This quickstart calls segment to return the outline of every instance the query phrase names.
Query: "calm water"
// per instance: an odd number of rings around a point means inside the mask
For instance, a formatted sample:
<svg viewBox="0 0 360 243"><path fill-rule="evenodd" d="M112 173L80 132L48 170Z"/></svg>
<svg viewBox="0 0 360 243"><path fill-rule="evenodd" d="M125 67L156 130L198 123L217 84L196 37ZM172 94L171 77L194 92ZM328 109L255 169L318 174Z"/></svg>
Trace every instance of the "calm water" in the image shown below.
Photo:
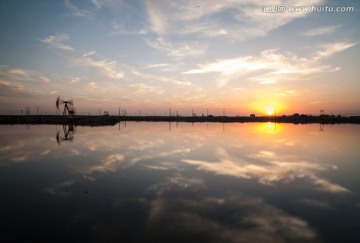
<svg viewBox="0 0 360 243"><path fill-rule="evenodd" d="M194 123L129 123L108 127L68 127L43 125L35 126L18 125L14 126L0 126L0 192L1 242L252 242L358 242L360 235L360 125L302 125L263 123L234 124Z"/></svg>

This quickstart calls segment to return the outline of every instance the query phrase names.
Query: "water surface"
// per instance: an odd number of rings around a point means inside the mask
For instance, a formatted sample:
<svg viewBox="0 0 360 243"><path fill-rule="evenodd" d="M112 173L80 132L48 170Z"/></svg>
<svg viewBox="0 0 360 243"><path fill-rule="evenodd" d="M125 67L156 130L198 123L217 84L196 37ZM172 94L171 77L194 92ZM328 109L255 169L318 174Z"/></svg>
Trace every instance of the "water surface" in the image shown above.
<svg viewBox="0 0 360 243"><path fill-rule="evenodd" d="M304 125L261 123L235 123L231 124L211 123L172 123L128 122L106 127L69 127L43 125L33 126L20 125L0 126L0 202L2 227L1 242L222 242L357 242L360 236L360 125Z"/></svg>

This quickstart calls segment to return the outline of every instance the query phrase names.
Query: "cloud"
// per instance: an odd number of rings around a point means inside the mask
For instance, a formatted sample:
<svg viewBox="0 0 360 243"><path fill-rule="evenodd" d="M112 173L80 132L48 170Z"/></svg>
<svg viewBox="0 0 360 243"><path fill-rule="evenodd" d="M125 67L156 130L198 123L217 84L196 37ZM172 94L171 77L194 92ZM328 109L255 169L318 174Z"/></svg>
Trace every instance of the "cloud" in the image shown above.
<svg viewBox="0 0 360 243"><path fill-rule="evenodd" d="M24 69L7 67L9 66L0 65L0 97L10 97L14 99L25 98L32 98L41 93L43 89L48 87L52 84L51 77L39 73L34 71ZM47 91L43 92L47 94Z"/></svg>
<svg viewBox="0 0 360 243"><path fill-rule="evenodd" d="M196 236L197 241L202 242L285 242L318 242L318 235L305 220L291 215L280 209L268 204L261 199L244 195L240 195L224 193L222 197L216 197L207 195L197 196L191 198L184 196L177 198L174 191L181 190L194 190L202 192L202 188L189 186L189 188L168 187L168 185L164 185L164 188L158 188L162 193L155 199L149 202L149 209L144 238L148 240L155 239L173 237L179 237L185 242L190 241ZM172 225L167 222L174 222Z"/></svg>
<svg viewBox="0 0 360 243"><path fill-rule="evenodd" d="M151 1L145 1L146 7L147 7L147 11L149 18L149 19L151 26L152 31L160 34L165 33L166 23L161 15L163 14L154 1L150 0Z"/></svg>
<svg viewBox="0 0 360 243"><path fill-rule="evenodd" d="M339 70L339 67L333 67L320 63L321 59L327 57L351 47L358 43L337 42L339 43L326 44L322 45L320 50L316 52L313 57L307 58L298 56L292 53L281 54L278 49L273 49L262 51L259 56L248 56L225 59L219 59L213 62L198 65L198 68L185 71L183 74L195 74L218 73L221 75L218 82L219 86L221 87L225 85L232 79L242 76L248 75L247 80L254 81L264 84L271 84L283 81L299 80L301 79L314 77L319 74L326 72L330 72Z"/></svg>
<svg viewBox="0 0 360 243"><path fill-rule="evenodd" d="M178 86L185 87L191 86L193 90L200 88L198 87L197 87L189 81L183 78L172 77L170 76L156 75L151 73L145 72L141 72L135 68L131 66L126 65L122 65L127 69L127 73L133 75L133 79L135 80L140 79L149 83L152 83L157 86L159 85L159 80L162 84L163 85L170 84ZM179 65L175 65L163 63L161 64L151 64L144 67L144 69L156 69L162 71L177 71Z"/></svg>
<svg viewBox="0 0 360 243"><path fill-rule="evenodd" d="M346 193L351 192L346 188L341 186L333 183L325 179L316 177L317 176L313 176L311 177L314 183L317 187L316 187L318 190L333 193Z"/></svg>
<svg viewBox="0 0 360 243"><path fill-rule="evenodd" d="M312 37L312 36L316 36L328 34L334 33L340 26L341 25L337 25L333 26L326 26L314 28L302 33L302 35Z"/></svg>
<svg viewBox="0 0 360 243"><path fill-rule="evenodd" d="M265 2L261 0L233 0L219 1L215 0L199 1L196 2L183 0L176 1L158 0L159 1L151 0L146 1L146 8L151 31L160 35L172 34L206 36L217 37L226 36L236 40L244 40L259 36L263 36L272 30L284 25L295 19L309 15L305 12L291 13L287 12L279 14L271 14L262 12L261 7ZM314 5L324 2L321 0L297 0L297 5ZM270 4L284 4L283 0L273 0Z"/></svg>
<svg viewBox="0 0 360 243"><path fill-rule="evenodd" d="M0 78L4 80L11 81L25 81L37 83L48 83L51 81L49 76L44 75L30 70L15 68L11 68L7 66L3 65L0 65Z"/></svg>
<svg viewBox="0 0 360 243"><path fill-rule="evenodd" d="M66 34L60 34L58 35L51 35L42 39L40 39L40 41L48 45L49 47L63 50L70 51L74 51L74 48L70 46L63 43L62 42L69 39L69 36Z"/></svg>
<svg viewBox="0 0 360 243"><path fill-rule="evenodd" d="M105 4L103 0L91 0L91 2L97 7L95 8L100 8Z"/></svg>
<svg viewBox="0 0 360 243"><path fill-rule="evenodd" d="M294 158L288 157L284 158L272 152L266 151L260 151L258 154L248 155L244 158L239 158L230 155L222 148L218 148L216 152L218 158L218 162L214 162L202 160L197 160L185 159L183 162L197 166L200 170L209 171L218 174L250 179L257 178L259 182L263 184L272 185L277 182L284 181L291 181L297 179L306 177L315 185L317 190L319 190L331 193L343 193L350 192L349 190L341 186L319 177L317 174L322 171L326 171L335 168L310 161L295 160ZM255 159L258 163L252 163L250 159Z"/></svg>
<svg viewBox="0 0 360 243"><path fill-rule="evenodd" d="M326 201L322 201L313 199L309 199L306 198L302 199L301 198L300 203L301 203L308 206L317 208L326 209L330 209L331 207L330 203Z"/></svg>
<svg viewBox="0 0 360 243"><path fill-rule="evenodd" d="M39 158L47 156L51 157L52 151L48 152L49 137L44 137L40 138L38 134L30 133L28 135L29 140L25 141L20 137L16 131L12 129L7 132L3 128L2 133L2 147L0 150L0 166L5 166L10 165L14 163L20 163L27 162L33 160L39 160ZM31 108L31 113L32 115L37 112L34 112ZM23 108L28 104L24 103ZM2 87L0 87L0 92L2 91Z"/></svg>
<svg viewBox="0 0 360 243"><path fill-rule="evenodd" d="M202 44L198 43L187 43L175 44L165 40L164 38L160 37L159 37L154 41L146 40L146 43L151 47L164 52L169 56L171 57L180 58L192 56L199 56L203 54L204 54L207 49L207 45Z"/></svg>
<svg viewBox="0 0 360 243"><path fill-rule="evenodd" d="M313 60L306 58L302 58L290 53L284 54L279 53L278 50L264 50L258 57L252 56L239 57L230 59L220 59L210 63L204 64L198 64L199 68L186 71L182 74L192 74L217 73L221 74L218 85L221 87L226 85L228 81L239 76L249 75L248 79L252 81L256 81L263 84L275 83L280 81L297 79L331 70L328 66L320 65L314 66Z"/></svg>
<svg viewBox="0 0 360 243"><path fill-rule="evenodd" d="M67 8L71 11L74 16L79 17L88 17L90 16L92 12L88 10L81 9L76 6L73 4L72 4L70 0L64 0L64 3ZM94 1L92 1L96 6L100 6L101 1L92 0Z"/></svg>
<svg viewBox="0 0 360 243"><path fill-rule="evenodd" d="M322 50L316 52L315 59L319 59L329 57L338 52L344 51L345 50L353 46L357 45L357 43L341 42L334 42L336 43L325 44L320 46Z"/></svg>
<svg viewBox="0 0 360 243"><path fill-rule="evenodd" d="M149 69L155 68L153 69L164 68L169 68L167 67L171 66L171 64L165 63L159 63L155 64L152 64L148 65L144 68Z"/></svg>
<svg viewBox="0 0 360 243"><path fill-rule="evenodd" d="M120 168L124 168L132 165L124 161L124 155L116 153L114 154L110 154L103 158L100 163L94 164L90 164L87 166L78 169L78 170L81 174L90 175L94 173L104 173L113 172L119 169Z"/></svg>
<svg viewBox="0 0 360 243"><path fill-rule="evenodd" d="M137 29L128 29L129 27L133 27L129 24L116 22L117 21L113 21L112 24L112 28L114 29L110 32L109 36L120 35L144 35L148 33L148 31L147 30L143 28Z"/></svg>
<svg viewBox="0 0 360 243"><path fill-rule="evenodd" d="M95 51L91 51L89 52L88 52L84 54L83 53L83 57L86 57L91 56L97 53Z"/></svg>
<svg viewBox="0 0 360 243"><path fill-rule="evenodd" d="M224 75L232 75L239 72L246 72L260 70L264 69L268 69L274 65L271 61L261 58L255 58L251 56L246 57L241 57L229 59L219 59L214 62L206 64L200 64L198 69L194 69L186 71L182 74L198 74L215 72L220 73Z"/></svg>
<svg viewBox="0 0 360 243"><path fill-rule="evenodd" d="M114 79L120 79L124 78L124 73L121 71L119 71L118 63L114 60L112 61L105 59L100 60L96 60L90 56L96 52L91 52L83 55L83 57L76 59L76 63L83 66L90 67L94 68L98 70L104 75L107 77Z"/></svg>
<svg viewBox="0 0 360 243"><path fill-rule="evenodd" d="M181 240L193 239L195 233L199 242L282 242L286 241L297 242L317 242L317 234L306 221L297 217L290 215L284 211L265 202L259 198L234 193L231 189L223 191L215 196L214 194L208 195L206 192L210 190L204 180L198 178L186 177L177 173L169 176L164 180L150 186L146 193L152 195L152 193L156 193L156 198L148 203L149 209L145 232L151 232L152 237L163 236L169 234L173 236L177 234L181 235ZM177 222L174 224L169 225L168 222Z"/></svg>
<svg viewBox="0 0 360 243"><path fill-rule="evenodd" d="M160 196L169 191L174 190L174 188L181 189L186 189L188 188L192 190L206 189L206 185L204 181L198 178L194 178L184 177L183 175L179 174L175 174L168 177L163 181L159 183L151 185L147 190L147 192L154 192L158 195ZM154 167L150 165L149 164L150 169L154 169ZM164 170L164 167L159 168L163 170ZM170 169L166 167L165 167L168 171ZM156 167L155 167L155 169L160 169Z"/></svg>
<svg viewBox="0 0 360 243"><path fill-rule="evenodd" d="M76 182L74 181L63 181L65 182L56 183L43 189L43 191L51 195L55 195L57 196L64 197L69 196L69 188Z"/></svg>
<svg viewBox="0 0 360 243"><path fill-rule="evenodd" d="M32 95L25 91L24 85L20 84L15 84L8 81L0 80L0 97L31 97Z"/></svg>

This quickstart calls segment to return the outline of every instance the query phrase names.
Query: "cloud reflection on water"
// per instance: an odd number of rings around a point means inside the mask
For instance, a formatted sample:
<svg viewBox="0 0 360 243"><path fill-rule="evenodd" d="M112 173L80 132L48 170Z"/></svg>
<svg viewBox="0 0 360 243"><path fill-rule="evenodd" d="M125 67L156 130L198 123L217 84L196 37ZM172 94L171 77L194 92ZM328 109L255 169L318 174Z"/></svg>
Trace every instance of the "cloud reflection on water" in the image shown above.
<svg viewBox="0 0 360 243"><path fill-rule="evenodd" d="M309 161L299 160L298 155L281 155L268 151L260 151L255 154L247 154L247 151L243 151L243 156L239 158L228 154L224 148L218 147L215 154L218 160L217 162L196 160L182 160L186 163L196 165L199 169L219 174L250 179L256 177L261 184L274 185L274 183L282 181L291 181L300 178L308 178L315 185L317 189L333 193L338 193L349 192L349 190L339 185L333 183L323 178L319 178L319 172L336 169L337 166L317 163L316 161Z"/></svg>
<svg viewBox="0 0 360 243"><path fill-rule="evenodd" d="M49 135L47 130L43 130L38 127L33 129L34 131L27 132L25 129L27 129L25 125L16 126L15 133L12 127L14 126L8 126L2 125L0 130L2 135L0 138L0 166L8 166L14 163L21 163L35 160L40 157L44 156L45 157L50 154L52 150L50 145L53 144L54 138Z"/></svg>
<svg viewBox="0 0 360 243"><path fill-rule="evenodd" d="M316 232L307 222L300 218L290 215L278 208L268 204L261 199L245 195L228 194L224 197L219 198L208 196L193 196L196 198L172 198L168 195L164 195L150 202L150 209L147 221L146 230L150 239L166 239L170 234L177 239L186 240L194 239L194 237L207 242L319 242L319 237ZM172 222L170 225L166 222Z"/></svg>
<svg viewBox="0 0 360 243"><path fill-rule="evenodd" d="M335 198L339 193L350 196L352 189L330 176L346 165L339 162L347 141L356 142L350 132L342 131L340 136L336 129L330 134L321 134L314 132L314 126L277 125L276 132L271 124L183 124L168 131L167 123L128 123L127 127L117 131L115 127L90 128L86 127L78 127L74 142L57 145L54 137L49 144L49 134L57 134L51 126L37 127L29 133L29 139L21 139L17 136L7 139L1 152L1 164L5 163L6 158L22 154L16 152L20 145L22 151L33 154L23 159L23 164L33 164L33 171L41 171L43 166L56 166L56 170L49 170L47 179L38 184L42 188L37 188L44 195L75 205L68 214L71 220L66 224L74 228L87 225L92 236L106 238L107 232L116 238L121 238L125 231L120 230L132 225L133 229L132 233L138 237L139 241L155 239L160 241L185 242L192 240L211 242L318 242L322 240L317 230L306 217L302 217L283 208L261 190L274 190L282 187L300 192L296 198L290 200L287 195L281 195L283 201L295 203L299 207L333 210L337 204L317 196L316 192L323 193ZM354 144L346 153L353 154ZM11 167L14 163L7 163L7 167ZM323 146L330 148L324 152ZM84 204L84 208L78 206Z"/></svg>
<svg viewBox="0 0 360 243"><path fill-rule="evenodd" d="M137 127L128 127L114 134L113 129L78 128L77 141L75 146L63 144L60 148L54 149L53 145L47 148L48 136L35 136L39 131L44 132L38 126L36 133L30 133L34 139L11 139L6 141L2 148L1 161L26 161L31 156L43 156L56 158L63 155L67 156L69 160L80 160L80 163L73 163L69 165L69 175L77 176L82 175L86 178L96 179L91 174L113 172L141 163L149 169L160 170L166 170L182 167L174 161L181 161L190 165L194 165L199 169L217 174L249 179L255 178L261 183L267 185L275 185L275 183L292 181L301 178L305 178L312 182L315 189L333 193L342 193L350 191L346 188L323 177L321 173L336 170L337 166L323 161L319 162L318 158L308 149L309 153L298 152L315 145L303 137L297 137L300 133L294 134L283 132L283 125L268 123L258 123L249 129L244 125L239 126L233 125L229 126L230 131L217 138L219 131L204 126L188 129L183 123L181 128L176 127L169 133L164 136L163 126L155 126L151 124L137 124Z"/></svg>

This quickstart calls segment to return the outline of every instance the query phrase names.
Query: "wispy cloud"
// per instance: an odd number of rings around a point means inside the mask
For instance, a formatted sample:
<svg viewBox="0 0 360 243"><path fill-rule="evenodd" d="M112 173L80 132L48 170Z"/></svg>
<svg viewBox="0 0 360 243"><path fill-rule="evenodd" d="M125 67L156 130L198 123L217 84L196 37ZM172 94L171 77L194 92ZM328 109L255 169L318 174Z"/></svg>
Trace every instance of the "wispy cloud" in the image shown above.
<svg viewBox="0 0 360 243"><path fill-rule="evenodd" d="M198 69L194 69L184 72L184 74L197 74L215 72L220 73L224 75L232 75L238 72L246 72L259 70L263 69L267 69L273 66L274 64L268 60L262 58L258 58L250 56L240 57L229 59L219 59L214 62L206 64L200 64ZM263 52L262 56L264 56L268 52Z"/></svg>
<svg viewBox="0 0 360 243"><path fill-rule="evenodd" d="M142 83L134 83L136 84L131 84L130 83L129 88L133 89L133 94L136 95L144 95L145 98L147 96L145 95L154 94L163 94L164 92L164 90L160 89L157 87L149 85Z"/></svg>
<svg viewBox="0 0 360 243"><path fill-rule="evenodd" d="M326 209L331 209L331 207L330 203L326 201L322 201L313 199L303 198L305 199L301 199L300 202L301 203L308 206L317 208Z"/></svg>
<svg viewBox="0 0 360 243"><path fill-rule="evenodd" d="M152 0L145 2L147 9L149 20L151 26L151 30L156 33L162 34L165 32L166 28L166 22L164 22L164 17L160 15L162 15L161 8L160 10L159 6Z"/></svg>
<svg viewBox="0 0 360 243"><path fill-rule="evenodd" d="M357 43L341 42L334 42L336 43L325 44L320 46L322 50L317 51L316 54L315 58L318 59L329 57L338 52L344 51L345 50L353 46L357 45Z"/></svg>
<svg viewBox="0 0 360 243"><path fill-rule="evenodd" d="M305 78L310 78L321 73L340 70L338 67L332 67L321 62L322 58L328 57L336 53L356 45L356 43L339 42L339 43L326 44L322 45L320 50L315 53L313 57L308 58L304 57L300 57L292 53L288 53L284 54L275 49L262 51L259 56L247 56L228 59L221 59L205 64L199 64L197 69L193 69L183 72L183 74L195 74L218 73L222 76L219 79L219 86L223 86L227 84L227 82L236 77L248 75L247 80L256 81L263 84L272 84L281 81L297 80Z"/></svg>
<svg viewBox="0 0 360 243"><path fill-rule="evenodd" d="M138 70L134 67L127 65L123 65L126 69L129 74L133 75L135 81L139 79L145 81L145 80L149 83L154 83L159 84L159 81L164 84L170 84L174 87L175 84L177 88L184 87L192 86L193 89L196 89L195 85L194 85L188 80L182 77L183 78L175 77L171 76L157 75L147 72L142 72ZM144 69L159 69L162 71L172 71L177 70L177 66L167 63L162 63L158 64L151 64L144 67Z"/></svg>
<svg viewBox="0 0 360 243"><path fill-rule="evenodd" d="M148 69L157 68L155 69L160 68L166 68L172 65L168 64L169 63L158 63L156 64L151 64L146 66L145 68Z"/></svg>
<svg viewBox="0 0 360 243"><path fill-rule="evenodd" d="M91 0L92 3L98 8L100 8L105 4L103 0Z"/></svg>
<svg viewBox="0 0 360 243"><path fill-rule="evenodd" d="M7 66L1 65L0 66L0 79L1 79L14 82L19 81L24 81L36 83L46 83L50 82L50 77L47 76L36 72L34 71L24 69L16 68L11 68Z"/></svg>
<svg viewBox="0 0 360 243"><path fill-rule="evenodd" d="M0 80L0 99L3 97L18 97L16 98L23 97L31 97L31 95L27 92L26 91L24 85L10 82L5 80Z"/></svg>
<svg viewBox="0 0 360 243"><path fill-rule="evenodd" d="M90 175L97 172L98 173L104 173L116 171L119 167L123 166L125 167L130 166L124 160L124 156L121 154L116 153L114 154L110 154L108 155L104 158L97 164L89 165L90 166L80 168L78 172L79 172L86 175Z"/></svg>
<svg viewBox="0 0 360 243"><path fill-rule="evenodd" d="M114 79L120 79L124 78L124 72L120 71L118 65L118 64L115 60L111 61L106 59L96 60L90 56L94 54L95 53L89 52L91 53L86 53L83 57L76 59L76 63L81 65L94 68L98 70L104 75L107 77Z"/></svg>
<svg viewBox="0 0 360 243"><path fill-rule="evenodd" d="M300 58L293 54L284 55L275 50L268 50L261 52L260 56L256 57L252 56L239 57L231 59L226 59L216 60L215 62L204 64L200 64L198 69L189 70L184 72L184 74L195 74L210 73L212 72L221 74L219 81L219 86L223 86L227 84L227 82L236 77L241 76L249 75L248 79L250 80L259 82L263 84L269 84L278 82L284 80L285 78L289 78L293 79L302 76L313 74L321 72L328 68L324 66L314 68L312 59Z"/></svg>
<svg viewBox="0 0 360 243"><path fill-rule="evenodd" d="M91 51L89 52L88 52L84 54L83 53L83 57L86 57L91 56L97 53L95 51Z"/></svg>
<svg viewBox="0 0 360 243"><path fill-rule="evenodd" d="M0 102L4 104L12 103L11 106L17 106L21 103L30 105L42 103L46 99L51 96L57 93L58 87L58 83L54 82L55 78L54 75L40 73L36 71L0 65Z"/></svg>
<svg viewBox="0 0 360 243"><path fill-rule="evenodd" d="M146 69L150 69L151 72L174 72L178 73L185 64L181 63L173 64L175 63L155 63L153 64L149 64L144 66L143 68Z"/></svg>
<svg viewBox="0 0 360 243"><path fill-rule="evenodd" d="M148 33L148 32L145 28L135 29L136 30L132 29L130 31L127 27L131 25L129 23L128 25L114 21L112 23L112 30L109 35L111 36L118 35L144 35Z"/></svg>
<svg viewBox="0 0 360 243"><path fill-rule="evenodd" d="M233 39L242 40L265 35L272 30L284 25L295 19L306 16L308 13L304 12L292 13L271 14L262 12L261 7L265 2L261 0L235 0L219 1L215 0L201 1L196 2L183 0L174 2L164 0L160 1L150 0L146 2L146 7L151 30L159 35L172 34L190 34L206 36L227 36ZM303 5L320 4L323 0L297 0L299 6ZM274 0L270 4L284 4L283 0Z"/></svg>
<svg viewBox="0 0 360 243"><path fill-rule="evenodd" d="M69 40L69 36L66 34L61 34L57 35L51 35L42 39L40 39L40 41L48 45L49 47L54 48L60 49L68 51L74 51L74 48L70 46L63 43L63 41Z"/></svg>
<svg viewBox="0 0 360 243"><path fill-rule="evenodd" d="M316 186L315 188L321 191L323 191L333 193L346 193L350 192L348 189L340 185L335 184L323 178L319 178L316 176L311 176L311 178Z"/></svg>
<svg viewBox="0 0 360 243"><path fill-rule="evenodd" d="M187 197L177 198L173 198L174 191L204 191L203 183L197 179L187 178L181 178L178 184L169 182L155 185L151 189L159 192L155 200L150 202L148 216L146 223L153 228L152 235L165 235L173 231L173 227L167 223L176 218L176 226L184 238L191 238L194 232L199 232L200 239L207 241L206 239L214 239L215 242L227 242L231 243L240 242L317 242L319 237L316 231L304 220L298 217L293 216L280 209L268 204L261 199L244 195L238 195L231 192L217 197L210 195L201 196L194 198ZM232 219L230 228L228 223L223 220L219 220L217 215L227 215ZM206 237L201 239L201 232L205 232ZM171 180L178 180L175 176L168 179ZM225 208L231 208L231 212L226 212Z"/></svg>
<svg viewBox="0 0 360 243"><path fill-rule="evenodd" d="M201 160L189 160L191 159L182 160L186 163L197 166L199 169L219 174L250 179L255 178L261 183L271 185L280 181L290 181L299 178L307 178L314 184L316 189L332 193L346 193L351 191L341 186L319 177L319 172L334 169L334 167L320 164L313 161L309 161L295 160L289 156L290 157L285 158L271 151L260 151L259 153L251 155L247 155L246 159L243 159L232 156L222 148L218 148L216 152L219 159L219 161L217 162ZM251 162L250 158L256 159L257 163Z"/></svg>
<svg viewBox="0 0 360 243"><path fill-rule="evenodd" d="M167 41L163 38L162 37L158 37L155 41L147 40L149 39L146 40L147 44L153 48L157 49L166 53L168 56L177 58L181 58L191 56L198 56L204 54L207 49L207 45L202 44L198 43L185 43L175 44L171 42Z"/></svg>
<svg viewBox="0 0 360 243"><path fill-rule="evenodd" d="M328 34L334 33L340 26L341 25L337 25L333 26L326 26L309 29L308 31L302 33L302 35L307 36L316 36Z"/></svg>
<svg viewBox="0 0 360 243"><path fill-rule="evenodd" d="M87 17L91 15L91 11L83 9L78 8L76 5L72 4L73 3L69 0L64 0L65 6L71 11L74 16L79 17ZM96 6L100 6L100 1L98 1L94 0L93 2ZM96 5L95 3L96 1Z"/></svg>

